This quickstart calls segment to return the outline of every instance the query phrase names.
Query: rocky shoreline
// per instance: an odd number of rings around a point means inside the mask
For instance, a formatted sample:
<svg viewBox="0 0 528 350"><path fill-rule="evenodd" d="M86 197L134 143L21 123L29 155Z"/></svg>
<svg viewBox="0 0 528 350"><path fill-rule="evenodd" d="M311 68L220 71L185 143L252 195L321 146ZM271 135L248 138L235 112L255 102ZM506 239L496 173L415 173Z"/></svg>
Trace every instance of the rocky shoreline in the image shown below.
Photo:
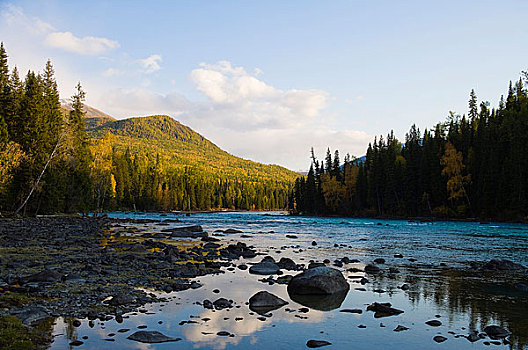
<svg viewBox="0 0 528 350"><path fill-rule="evenodd" d="M123 314L133 311L142 311L141 307L147 303L167 301L150 290L169 292L202 287L194 278L209 274L223 273L220 267L229 265L229 259L237 259L241 256L255 256L255 252L242 243L224 246L215 243L216 239L202 232L202 243L196 246L180 248L150 237L148 233L126 237L137 230L130 225L138 224L134 221L97 218L59 216L54 217L15 219L0 219L0 316L14 315L27 327L34 326L51 317L65 317L107 320L114 318L119 322ZM173 231L164 235L170 237Z"/></svg>

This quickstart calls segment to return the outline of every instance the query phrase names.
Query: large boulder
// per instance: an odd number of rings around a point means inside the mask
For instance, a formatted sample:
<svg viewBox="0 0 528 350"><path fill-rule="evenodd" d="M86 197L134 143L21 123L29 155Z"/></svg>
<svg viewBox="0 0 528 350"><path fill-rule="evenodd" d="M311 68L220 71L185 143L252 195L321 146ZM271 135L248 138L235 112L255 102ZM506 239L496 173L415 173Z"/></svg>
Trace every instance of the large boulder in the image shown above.
<svg viewBox="0 0 528 350"><path fill-rule="evenodd" d="M261 291L253 295L249 300L249 308L254 311L260 314L263 314L268 312L279 308L289 303L279 297L266 291Z"/></svg>
<svg viewBox="0 0 528 350"><path fill-rule="evenodd" d="M288 284L288 293L296 295L324 295L347 292L350 288L348 283L340 271L330 267L322 266L324 267L316 267L305 271L293 277Z"/></svg>

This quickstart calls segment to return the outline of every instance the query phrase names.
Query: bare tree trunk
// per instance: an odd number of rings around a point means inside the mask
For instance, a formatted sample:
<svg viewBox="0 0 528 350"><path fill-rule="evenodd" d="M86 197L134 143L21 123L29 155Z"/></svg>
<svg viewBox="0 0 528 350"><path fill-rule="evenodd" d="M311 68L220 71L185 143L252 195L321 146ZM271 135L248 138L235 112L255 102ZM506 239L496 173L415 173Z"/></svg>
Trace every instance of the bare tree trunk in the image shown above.
<svg viewBox="0 0 528 350"><path fill-rule="evenodd" d="M15 215L19 215L17 214L21 211L20 210L24 209L24 215L25 217L26 208L25 208L27 203L34 191L38 185L48 166L57 150L62 139L62 135L61 135L47 161L43 169L36 180L31 189L28 195L20 207L16 210Z"/></svg>

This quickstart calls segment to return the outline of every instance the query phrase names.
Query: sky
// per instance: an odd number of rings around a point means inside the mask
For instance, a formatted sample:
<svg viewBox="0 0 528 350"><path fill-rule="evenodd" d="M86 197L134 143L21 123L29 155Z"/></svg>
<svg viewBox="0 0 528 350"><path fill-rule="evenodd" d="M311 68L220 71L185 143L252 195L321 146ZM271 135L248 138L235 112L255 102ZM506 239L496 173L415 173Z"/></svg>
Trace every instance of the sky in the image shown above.
<svg viewBox="0 0 528 350"><path fill-rule="evenodd" d="M412 123L423 130L445 120L450 111L465 114L471 89L475 89L479 101L489 101L493 107L507 90L509 81L519 79L521 70L528 70L528 1L464 1L282 1L118 1L0 0L0 35L9 56L9 64L25 74L28 70L41 71L49 58L53 62L62 99L73 95L75 85L80 81L87 94L86 103L119 119L135 116L166 114L189 126L232 154L263 163L278 164L293 170L307 170L311 146L321 160L328 148L361 157L376 135L386 135L392 130L402 142Z"/></svg>

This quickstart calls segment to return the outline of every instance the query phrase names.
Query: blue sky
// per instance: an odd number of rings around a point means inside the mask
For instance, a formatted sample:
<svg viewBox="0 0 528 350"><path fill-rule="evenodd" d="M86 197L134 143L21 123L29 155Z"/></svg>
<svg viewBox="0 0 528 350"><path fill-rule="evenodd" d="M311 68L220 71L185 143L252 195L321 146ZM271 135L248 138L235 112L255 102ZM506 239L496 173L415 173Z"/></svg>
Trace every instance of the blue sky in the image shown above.
<svg viewBox="0 0 528 350"><path fill-rule="evenodd" d="M47 58L52 59L63 98L70 96L77 81L81 81L87 93L87 103L118 118L165 113L191 127L233 154L265 163L276 163L295 170L308 168L310 146L322 157L327 147L361 156L374 135L386 134L392 129L402 141L411 124L416 123L422 130L444 120L450 110L462 114L466 112L469 92L474 87L479 98L495 105L511 79L518 79L520 71L528 69L528 2L521 1L220 1L27 1L0 1L0 37L10 54L10 65L17 65L21 71L41 70Z"/></svg>

